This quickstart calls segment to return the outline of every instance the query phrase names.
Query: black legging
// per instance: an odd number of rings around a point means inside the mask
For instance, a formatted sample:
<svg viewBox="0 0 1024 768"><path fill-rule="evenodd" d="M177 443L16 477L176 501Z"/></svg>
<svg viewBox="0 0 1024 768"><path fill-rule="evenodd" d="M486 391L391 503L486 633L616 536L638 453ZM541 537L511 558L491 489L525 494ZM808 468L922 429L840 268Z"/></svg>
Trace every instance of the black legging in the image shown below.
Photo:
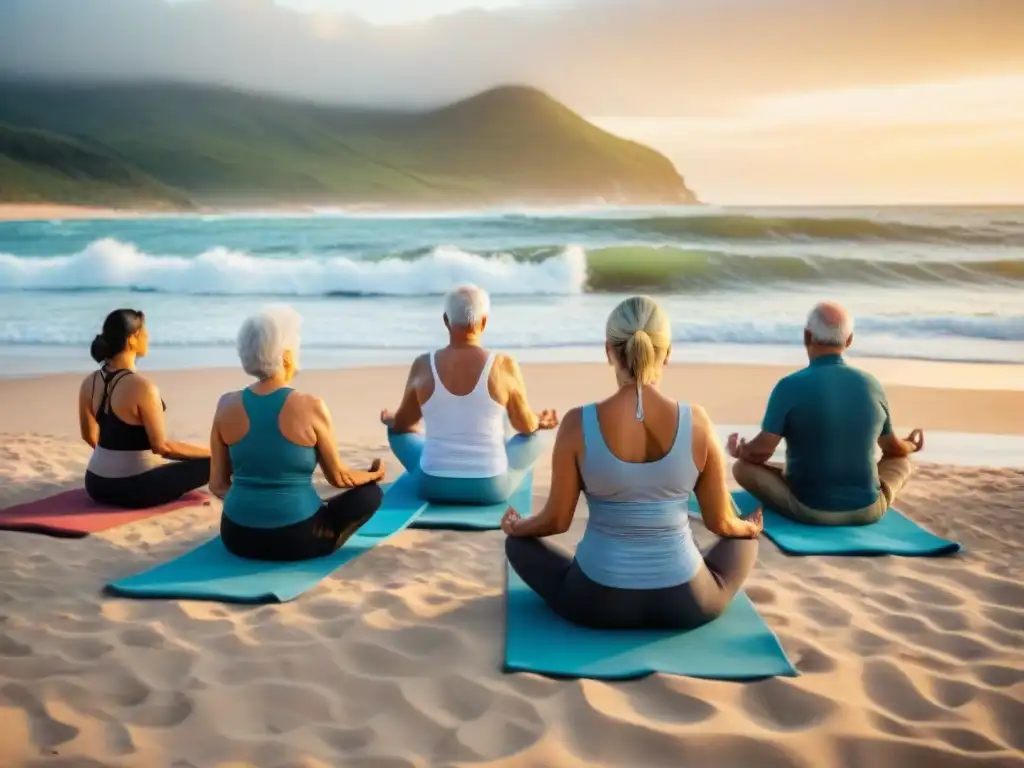
<svg viewBox="0 0 1024 768"><path fill-rule="evenodd" d="M379 508L383 499L383 492L377 482L347 490L328 499L312 517L298 523L278 528L256 528L239 525L225 515L221 515L221 538L226 548L235 555L249 559L272 561L299 561L330 555L347 541Z"/></svg>
<svg viewBox="0 0 1024 768"><path fill-rule="evenodd" d="M753 567L757 557L758 543L757 539L720 539L704 556L705 565L691 581L677 586L657 589L628 589L608 587L595 582L585 575L571 555L542 539L508 537L505 547L508 561L516 572L548 605L554 612L573 623L593 628L614 629L691 629L706 623L721 615L739 590Z"/></svg>
<svg viewBox="0 0 1024 768"><path fill-rule="evenodd" d="M137 475L119 478L106 478L87 471L85 478L85 490L92 499L102 504L131 509L143 509L157 506L177 500L185 494L208 484L210 477L210 458L200 458L170 462Z"/></svg>

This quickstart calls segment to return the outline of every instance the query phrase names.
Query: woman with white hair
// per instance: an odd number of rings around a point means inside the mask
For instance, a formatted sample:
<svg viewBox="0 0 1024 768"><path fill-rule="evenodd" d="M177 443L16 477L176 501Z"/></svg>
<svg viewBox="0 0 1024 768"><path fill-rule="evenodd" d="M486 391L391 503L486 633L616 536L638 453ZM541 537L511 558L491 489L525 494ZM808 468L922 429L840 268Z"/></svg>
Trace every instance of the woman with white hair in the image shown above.
<svg viewBox="0 0 1024 768"><path fill-rule="evenodd" d="M298 371L300 317L289 307L273 307L245 320L238 334L238 351L244 371L258 380L243 391L226 394L220 399L211 432L212 461L210 490L224 501L220 535L226 548L239 557L288 562L330 555L376 512L384 496L378 484L385 476L379 459L367 471L351 469L341 460L335 441L330 413L322 399L294 391L289 385ZM348 490L323 501L312 484L312 475L318 463L331 486Z"/></svg>
<svg viewBox="0 0 1024 768"><path fill-rule="evenodd" d="M739 590L755 563L762 524L760 510L744 520L735 514L726 481L726 461L710 419L701 407L677 402L657 389L672 346L669 318L653 299L640 295L621 302L607 319L605 350L616 377L617 390L605 400L569 411L558 432L553 453L551 493L541 513L524 519L510 508L503 519L508 561L519 575L557 613L573 623L600 628L693 628L719 617ZM574 556L546 543L543 538L568 531L581 491L586 495L589 511L586 530ZM722 537L704 556L698 551L688 523L688 501L695 492L706 528Z"/></svg>

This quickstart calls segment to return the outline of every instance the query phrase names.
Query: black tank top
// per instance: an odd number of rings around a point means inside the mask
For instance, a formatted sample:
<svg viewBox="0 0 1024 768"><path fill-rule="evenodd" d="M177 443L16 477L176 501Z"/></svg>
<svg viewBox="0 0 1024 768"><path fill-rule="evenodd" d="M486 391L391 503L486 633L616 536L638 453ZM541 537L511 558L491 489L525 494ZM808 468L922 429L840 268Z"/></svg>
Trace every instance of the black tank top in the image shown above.
<svg viewBox="0 0 1024 768"><path fill-rule="evenodd" d="M112 451L139 451L152 450L148 435L143 425L132 425L125 422L115 413L110 403L113 392L119 382L135 372L128 369L109 371L104 368L99 371L105 388L95 415L99 428L98 446ZM162 403L165 411L167 406Z"/></svg>

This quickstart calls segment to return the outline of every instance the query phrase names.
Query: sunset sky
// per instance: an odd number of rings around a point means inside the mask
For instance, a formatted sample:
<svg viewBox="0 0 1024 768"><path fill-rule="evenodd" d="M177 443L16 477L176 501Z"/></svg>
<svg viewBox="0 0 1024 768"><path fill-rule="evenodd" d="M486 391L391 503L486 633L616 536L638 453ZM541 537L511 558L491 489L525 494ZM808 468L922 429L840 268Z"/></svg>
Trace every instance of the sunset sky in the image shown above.
<svg viewBox="0 0 1024 768"><path fill-rule="evenodd" d="M669 155L703 200L721 203L788 204L1024 202L1024 0L476 0L75 0L0 0L0 74L126 79L155 77L218 83L337 102L390 105L437 105L504 82L535 84L610 131L651 144Z"/></svg>

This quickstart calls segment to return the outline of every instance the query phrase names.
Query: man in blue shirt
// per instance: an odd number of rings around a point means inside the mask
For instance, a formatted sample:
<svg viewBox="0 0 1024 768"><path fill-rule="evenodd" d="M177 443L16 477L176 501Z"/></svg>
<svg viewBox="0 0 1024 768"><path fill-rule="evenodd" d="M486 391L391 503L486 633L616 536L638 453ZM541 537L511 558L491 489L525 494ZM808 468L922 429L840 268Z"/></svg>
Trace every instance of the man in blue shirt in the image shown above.
<svg viewBox="0 0 1024 768"><path fill-rule="evenodd" d="M780 380L770 396L760 433L749 443L733 433L728 440L728 451L737 461L732 469L737 482L768 508L799 522L816 525L861 525L877 522L885 513L913 471L910 455L923 449L924 433L916 428L905 440L894 435L887 398L875 377L847 365L842 355L853 342L853 319L842 306L830 302L816 305L809 315L803 337L810 365ZM783 438L786 442L786 468L767 463ZM882 459L876 463L875 446L881 447Z"/></svg>

